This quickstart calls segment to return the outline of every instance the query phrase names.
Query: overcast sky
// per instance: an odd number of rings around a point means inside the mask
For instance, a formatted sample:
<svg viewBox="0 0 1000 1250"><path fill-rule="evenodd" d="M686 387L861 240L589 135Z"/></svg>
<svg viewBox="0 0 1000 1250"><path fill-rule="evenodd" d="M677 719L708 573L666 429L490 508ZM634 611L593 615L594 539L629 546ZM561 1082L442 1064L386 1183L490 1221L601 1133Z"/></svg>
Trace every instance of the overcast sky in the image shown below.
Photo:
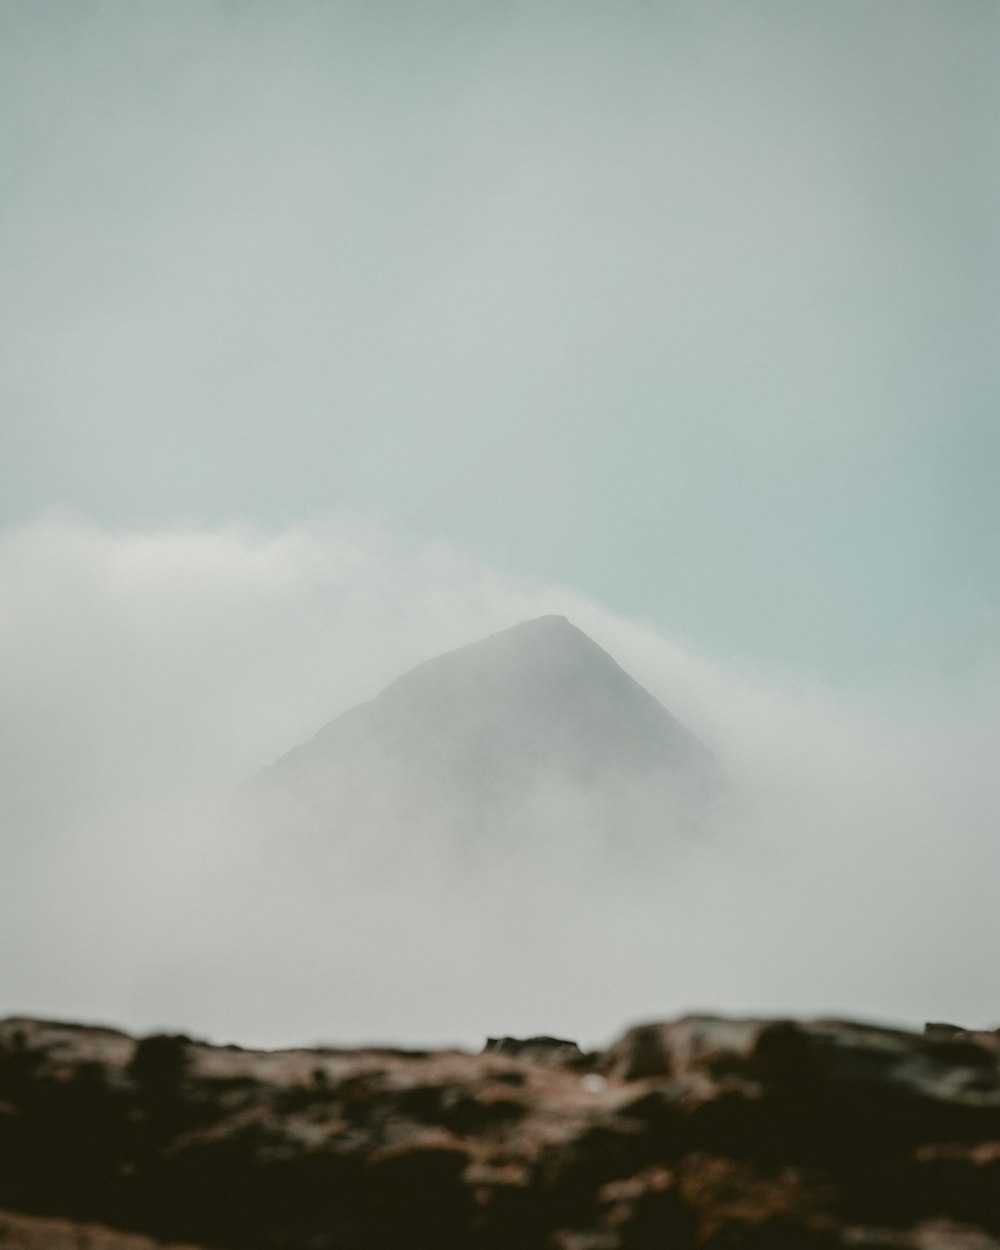
<svg viewBox="0 0 1000 1250"><path fill-rule="evenodd" d="M431 540L448 538L506 571L562 581L724 654L799 665L837 679L966 667L995 630L997 607L997 373L1000 189L1000 12L993 0L665 0L661 3L333 3L200 0L0 0L0 403L0 516L14 524L60 504L114 526L250 519L281 526L318 514L349 512Z"/></svg>
<svg viewBox="0 0 1000 1250"><path fill-rule="evenodd" d="M10 866L0 884L18 936L0 947L0 1006L271 1041L322 1033L422 1039L537 1028L599 1034L631 1014L704 1006L994 1018L983 989L999 933L983 883L995 880L1000 593L1000 9L994 0L550 0L315 0L0 0L0 822ZM380 1000L329 985L353 1004L345 1017L320 1019L271 955L284 1024L267 1023L250 970L225 1004L216 994L223 951L188 902L188 952L173 966L178 898L200 898L183 867L225 862L232 849L206 812L219 795L418 661L535 614L565 611L710 744L757 795L746 814L747 845L774 840L766 859L705 860L676 927L723 904L730 923L708 926L690 963L663 974L660 934L623 929L581 959L570 949L518 997L484 1005L458 992L445 1010L404 994L413 970L394 971ZM767 861L773 898L798 899L751 943ZM852 889L867 921L851 936L840 929ZM814 965L788 946L787 925L800 922ZM443 984L468 978L437 950ZM568 920L588 923L584 889ZM388 975L372 947L370 978ZM553 985L569 986L549 1019Z"/></svg>

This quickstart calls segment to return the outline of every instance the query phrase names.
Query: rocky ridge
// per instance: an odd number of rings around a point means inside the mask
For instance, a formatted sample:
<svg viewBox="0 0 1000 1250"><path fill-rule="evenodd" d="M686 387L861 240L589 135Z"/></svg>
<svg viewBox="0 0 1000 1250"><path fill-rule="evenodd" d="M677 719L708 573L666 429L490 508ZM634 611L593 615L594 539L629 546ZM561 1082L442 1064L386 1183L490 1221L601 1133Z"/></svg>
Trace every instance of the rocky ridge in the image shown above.
<svg viewBox="0 0 1000 1250"><path fill-rule="evenodd" d="M633 1028L603 1053L582 1054L562 1039L500 1040L485 1053L320 1049L258 1052L161 1035L138 1040L117 1031L15 1018L0 1025L0 1247L7 1250L148 1250L168 1244L239 1250L634 1250L739 1247L785 1250L879 1247L900 1250L1000 1250L1000 1035L937 1027L922 1034L841 1021L739 1020L700 1017Z"/></svg>

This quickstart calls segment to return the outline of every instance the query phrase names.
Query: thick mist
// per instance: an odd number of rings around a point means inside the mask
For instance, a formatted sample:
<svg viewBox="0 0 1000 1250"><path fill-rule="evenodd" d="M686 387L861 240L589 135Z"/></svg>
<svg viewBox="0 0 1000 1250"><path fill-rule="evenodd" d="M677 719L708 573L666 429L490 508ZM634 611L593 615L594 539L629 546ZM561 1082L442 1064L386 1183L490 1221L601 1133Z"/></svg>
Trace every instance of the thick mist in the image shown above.
<svg viewBox="0 0 1000 1250"><path fill-rule="evenodd" d="M342 519L275 533L238 527L124 532L58 514L2 534L0 580L7 590L0 622L4 942L0 951L1 1010L182 1030L245 1043L394 1041L478 1043L486 1034L547 1031L599 1042L631 1020L691 1009L846 1014L909 1022L952 1017L970 1024L1000 1023L991 970L1000 926L992 897L1000 856L995 840L999 793L989 766L996 749L998 668L994 658L960 681L829 689L794 674L720 662L563 588L509 579L444 546L418 547ZM634 864L588 841L585 808L560 794L544 836L488 843L464 859L436 832L386 824L376 839L343 833L314 848L276 838L245 818L246 785L268 764L420 661L528 618L561 612L603 647L715 753L729 779L726 801L696 838L650 840Z"/></svg>
<svg viewBox="0 0 1000 1250"><path fill-rule="evenodd" d="M487 1034L545 1031L600 1041L631 1020L698 1008L1000 1023L995 991L998 680L998 381L1000 10L994 0L618 0L424 0L0 0L0 1008L255 1042L478 1042ZM660 801L628 793L644 836L608 847L599 812L618 801L548 779L474 844L452 835L463 804L421 821L347 793L335 827L306 842L246 806L261 771L424 660L547 613L567 616L715 754L728 786L709 823L663 835Z"/></svg>

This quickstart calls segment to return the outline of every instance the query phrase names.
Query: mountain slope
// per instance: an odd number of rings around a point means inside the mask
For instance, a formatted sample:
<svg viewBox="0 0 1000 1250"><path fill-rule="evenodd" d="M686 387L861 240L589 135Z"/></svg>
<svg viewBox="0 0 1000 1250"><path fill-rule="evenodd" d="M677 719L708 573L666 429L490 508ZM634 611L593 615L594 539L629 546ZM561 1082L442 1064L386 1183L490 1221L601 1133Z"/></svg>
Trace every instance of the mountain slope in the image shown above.
<svg viewBox="0 0 1000 1250"><path fill-rule="evenodd" d="M562 617L546 615L428 661L400 677L373 700L344 713L269 769L268 782L337 824L369 822L416 828L428 823L468 833L516 826L529 833L545 820L586 820L609 832L641 823L658 825L711 786L715 767L711 755L667 710L588 637Z"/></svg>

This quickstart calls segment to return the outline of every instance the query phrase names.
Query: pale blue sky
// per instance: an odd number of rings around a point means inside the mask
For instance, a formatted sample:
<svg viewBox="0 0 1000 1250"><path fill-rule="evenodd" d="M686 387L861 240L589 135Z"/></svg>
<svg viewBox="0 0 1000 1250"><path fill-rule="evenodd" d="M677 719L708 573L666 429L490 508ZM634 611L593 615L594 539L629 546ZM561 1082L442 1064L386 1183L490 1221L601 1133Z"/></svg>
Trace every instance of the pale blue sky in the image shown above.
<svg viewBox="0 0 1000 1250"><path fill-rule="evenodd" d="M328 512L356 514L405 533L456 542L507 572L569 583L607 605L718 655L788 666L846 681L964 669L994 640L1000 607L997 307L1000 213L1000 10L993 0L732 0L649 3L241 3L129 0L0 0L0 525L66 505L113 527L251 519L279 526Z"/></svg>

